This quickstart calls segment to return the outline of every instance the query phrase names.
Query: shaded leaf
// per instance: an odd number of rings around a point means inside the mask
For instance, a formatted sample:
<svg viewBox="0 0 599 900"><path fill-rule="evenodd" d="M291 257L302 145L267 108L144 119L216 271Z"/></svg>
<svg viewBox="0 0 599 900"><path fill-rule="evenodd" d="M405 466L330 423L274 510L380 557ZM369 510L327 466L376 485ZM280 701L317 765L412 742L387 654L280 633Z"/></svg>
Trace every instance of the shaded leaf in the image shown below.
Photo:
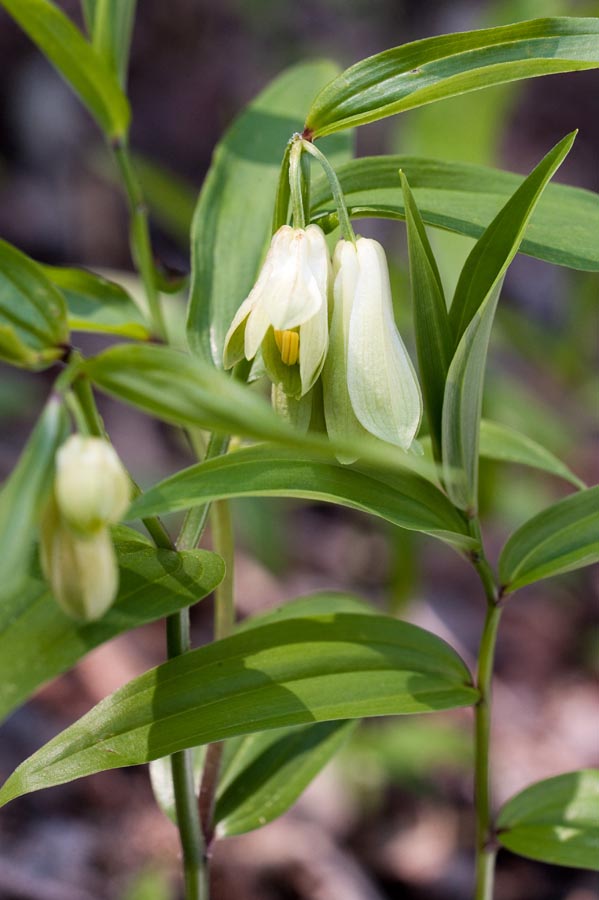
<svg viewBox="0 0 599 900"><path fill-rule="evenodd" d="M405 219L405 209L398 183L398 170L404 172L423 220L426 224L475 238L479 237L524 180L522 176L485 166L410 156L397 155L360 158L343 164L337 171L352 218L369 217ZM599 271L599 245L595 237L599 230L599 196L591 191L559 184L549 184L528 223L519 252L557 264L583 270ZM329 183L322 177L314 183L312 194L312 219L328 231L337 226Z"/></svg>
<svg viewBox="0 0 599 900"><path fill-rule="evenodd" d="M132 519L183 509L219 499L244 496L296 497L335 503L374 514L401 527L428 533L461 547L472 545L464 518L436 486L413 472L379 473L353 468L303 455L300 451L282 449L267 444L236 451L225 456L189 467L153 487L133 503L127 515Z"/></svg>
<svg viewBox="0 0 599 900"><path fill-rule="evenodd" d="M305 126L317 137L362 124L448 97L511 81L547 74L596 68L599 64L599 19L558 17L532 20L494 28L437 36L403 45L362 60L343 72L319 93L308 114Z"/></svg>
<svg viewBox="0 0 599 900"><path fill-rule="evenodd" d="M536 783L510 799L500 811L497 822L497 836L500 843L513 852L525 857L556 865L589 869L599 871L599 771L590 769L565 774Z"/></svg>
<svg viewBox="0 0 599 900"><path fill-rule="evenodd" d="M431 246L421 217L405 175L401 172L401 181L405 205L412 294L412 305L420 376L425 408L433 443L436 459L441 459L441 420L446 377L453 353L453 342L441 279Z"/></svg>
<svg viewBox="0 0 599 900"><path fill-rule="evenodd" d="M225 336L236 312L253 285L261 260L270 240L273 209L282 160L287 142L301 127L308 105L318 91L339 70L332 63L320 61L301 64L286 71L267 87L235 121L216 148L213 161L200 195L192 226L192 273L188 328L188 341L193 352L220 365ZM349 140L345 137L324 148L335 162L349 155Z"/></svg>
<svg viewBox="0 0 599 900"><path fill-rule="evenodd" d="M55 67L78 95L109 138L122 138L126 134L130 117L129 104L119 85L116 75L66 15L49 0L0 0L1 4Z"/></svg>
<svg viewBox="0 0 599 900"><path fill-rule="evenodd" d="M119 590L115 603L100 621L80 624L64 614L55 601L39 570L37 561L32 565L22 589L0 605L0 720L25 700L43 683L69 669L89 651L123 632L169 615L200 600L212 591L224 576L224 566L220 557L213 553L198 550L178 553L156 548L129 529L115 529L115 544L119 567Z"/></svg>
<svg viewBox="0 0 599 900"><path fill-rule="evenodd" d="M536 581L592 564L599 561L599 485L569 496L541 512L526 522L512 534L502 551L499 562L499 574L505 593L512 592L518 588Z"/></svg>
<svg viewBox="0 0 599 900"><path fill-rule="evenodd" d="M2 805L22 794L104 770L143 763L187 748L243 734L294 725L378 715L426 712L475 704L478 695L465 664L443 640L417 627L382 616L339 614L298 619L259 627L180 656L130 682L24 762L5 783L0 793Z"/></svg>
<svg viewBox="0 0 599 900"><path fill-rule="evenodd" d="M482 419L480 427L480 456L497 461L521 464L541 470L562 478L581 489L586 487L585 483L551 452L537 442L513 428L498 423Z"/></svg>
<svg viewBox="0 0 599 900"><path fill-rule="evenodd" d="M68 342L67 311L62 295L45 275L42 267L12 245L0 240L0 358L13 364L30 368L41 368L63 355L65 347L59 346Z"/></svg>
<svg viewBox="0 0 599 900"><path fill-rule="evenodd" d="M496 308L506 270L517 251L527 222L544 188L571 148L574 138L573 134L563 139L535 168L488 227L469 255L459 278L449 316L457 347L447 375L442 420L442 446L444 471L446 475L448 494L457 507L474 511L478 508L478 487L479 434L484 380L488 347Z"/></svg>
<svg viewBox="0 0 599 900"><path fill-rule="evenodd" d="M57 449L66 437L68 430L68 419L60 398L51 396L32 432L15 468L4 483L0 495L0 610L22 586L25 581L41 511L52 485L54 474L54 457Z"/></svg>
<svg viewBox="0 0 599 900"><path fill-rule="evenodd" d="M93 331L116 334L141 340L149 339L150 333L145 317L127 291L118 284L94 273L79 269L42 266L44 273L63 293L68 307L68 319L70 328L75 331Z"/></svg>

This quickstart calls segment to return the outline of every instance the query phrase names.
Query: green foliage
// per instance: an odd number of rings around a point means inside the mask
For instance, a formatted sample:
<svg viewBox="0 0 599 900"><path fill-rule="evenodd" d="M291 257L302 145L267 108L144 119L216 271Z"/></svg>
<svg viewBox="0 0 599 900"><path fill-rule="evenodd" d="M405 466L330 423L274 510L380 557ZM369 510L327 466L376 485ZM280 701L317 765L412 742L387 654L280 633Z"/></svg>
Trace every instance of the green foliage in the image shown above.
<svg viewBox="0 0 599 900"><path fill-rule="evenodd" d="M127 132L130 116L129 104L121 89L114 71L63 12L48 0L0 0L1 4L36 44L77 94L109 138L123 138ZM128 0L119 0L124 6Z"/></svg>
<svg viewBox="0 0 599 900"><path fill-rule="evenodd" d="M19 592L7 598L0 607L0 720L4 718L45 682L70 668L88 652L119 634L171 614L202 599L214 589L224 575L224 566L217 554L198 550L178 553L156 548L137 533L120 527L114 533L119 569L119 591L115 604L100 621L82 624L65 615L57 605L41 575L37 560L30 566L30 573ZM35 654L28 652L33 645Z"/></svg>
<svg viewBox="0 0 599 900"><path fill-rule="evenodd" d="M481 457L498 461L525 465L552 474L569 482L577 488L583 489L587 486L559 459L551 452L534 440L514 429L498 423L483 419L480 425L480 440L479 453Z"/></svg>
<svg viewBox="0 0 599 900"><path fill-rule="evenodd" d="M322 90L315 100L308 114L305 127L318 137L350 127L371 122L402 111L470 91L533 76L595 68L599 65L599 19L562 17L530 20L512 25L429 38L388 50L359 62L342 73Z"/></svg>
<svg viewBox="0 0 599 900"><path fill-rule="evenodd" d="M500 811L497 822L497 836L501 845L519 855L557 865L589 869L599 871L599 771L590 769L565 774L536 783L510 799Z"/></svg>
<svg viewBox="0 0 599 900"><path fill-rule="evenodd" d="M504 592L508 593L533 582L595 563L599 560L599 485L574 494L546 509L522 525L509 539L502 551L499 562L499 573Z"/></svg>
<svg viewBox="0 0 599 900"><path fill-rule="evenodd" d="M472 705L478 696L465 665L447 644L420 628L385 617L344 614L290 620L253 629L180 656L130 682L24 762L5 783L0 793L0 804L37 789L51 786L100 771L145 762L197 745L243 734L291 725L368 716L422 712Z"/></svg>
<svg viewBox="0 0 599 900"><path fill-rule="evenodd" d="M337 171L352 218L373 217L404 220L406 212L399 186L399 169L404 173L423 221L427 225L478 239L524 180L522 176L485 166L413 156L394 155L360 158L341 165ZM560 184L548 184L528 223L519 249L522 253L560 265L582 270L599 271L599 247L595 236L599 230L599 196L591 191ZM328 182L322 178L315 180L312 192L312 219L327 231L337 225L336 213L331 212L332 198Z"/></svg>

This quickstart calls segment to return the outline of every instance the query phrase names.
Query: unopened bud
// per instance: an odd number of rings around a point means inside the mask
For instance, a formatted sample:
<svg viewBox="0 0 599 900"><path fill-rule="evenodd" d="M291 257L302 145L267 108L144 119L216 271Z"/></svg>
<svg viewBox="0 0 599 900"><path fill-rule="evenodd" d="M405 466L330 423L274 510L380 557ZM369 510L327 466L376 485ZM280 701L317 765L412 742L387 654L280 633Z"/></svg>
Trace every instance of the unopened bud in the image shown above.
<svg viewBox="0 0 599 900"><path fill-rule="evenodd" d="M82 537L89 537L99 532L108 525L118 523L130 504L130 483L129 478L116 452L108 442L100 438L72 435L57 452L56 465L55 494L59 512L69 526Z"/></svg>
<svg viewBox="0 0 599 900"><path fill-rule="evenodd" d="M118 588L119 577L116 556L108 528L103 528L87 538L79 537L62 521L54 498L52 498L46 511L41 527L41 566L57 602L68 615L81 621L93 621L101 618L114 602Z"/></svg>

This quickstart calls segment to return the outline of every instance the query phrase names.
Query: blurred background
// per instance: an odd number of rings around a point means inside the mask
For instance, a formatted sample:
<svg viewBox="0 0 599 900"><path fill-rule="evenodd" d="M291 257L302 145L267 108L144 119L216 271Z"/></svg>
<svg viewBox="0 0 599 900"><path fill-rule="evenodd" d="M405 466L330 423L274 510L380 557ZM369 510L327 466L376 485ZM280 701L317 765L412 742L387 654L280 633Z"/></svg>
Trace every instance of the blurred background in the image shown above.
<svg viewBox="0 0 599 900"><path fill-rule="evenodd" d="M426 36L554 14L598 15L599 4L580 0L506 0L502 2L387 0L218 0L145 0L138 4L129 80L133 117L132 142L151 209L155 254L167 268L189 271L188 224L216 142L242 107L284 67L307 58L330 57L343 66L382 49ZM472 846L470 711L365 723L290 812L262 830L218 845L214 862L215 900L467 900L471 896ZM484 613L479 585L463 562L446 547L343 509L284 501L243 501L234 505L238 535L237 602L243 616L318 588L349 590L446 638L472 664ZM5 13L0 11L0 235L42 262L130 272L125 204L97 130L75 97ZM495 798L498 804L530 782L599 762L597 688L599 637L597 584L590 569L527 588L507 608L499 640L493 754ZM19 800L0 816L0 900L176 900L179 849L175 829L154 805L145 769L113 771ZM587 483L599 480L593 444L598 429L597 334L598 278L518 255L507 277L494 335L484 414L521 429L563 458ZM599 190L598 73L591 71L499 87L411 112L358 130L357 155L396 152L487 164L527 173L564 134L579 127L579 138L556 180ZM159 623L118 639L89 655L74 672L46 687L0 731L0 777L110 691L164 658L163 634ZM490 555L494 560L507 534L537 511L569 491L566 485L531 470L483 463L483 513ZM101 398L108 431L140 482L147 484L191 460L176 431ZM496 900L595 900L599 885L589 874L537 864L500 852ZM0 479L10 471L47 393L53 373L34 376L2 366L0 373ZM382 237L393 263L399 317L409 342L409 311L404 226L400 223L360 223L360 231ZM466 238L431 231L444 281L450 290L472 243ZM210 600L193 610L195 643L210 640ZM95 352L107 339L81 335L83 352ZM81 24L78 0L61 0L58 4Z"/></svg>

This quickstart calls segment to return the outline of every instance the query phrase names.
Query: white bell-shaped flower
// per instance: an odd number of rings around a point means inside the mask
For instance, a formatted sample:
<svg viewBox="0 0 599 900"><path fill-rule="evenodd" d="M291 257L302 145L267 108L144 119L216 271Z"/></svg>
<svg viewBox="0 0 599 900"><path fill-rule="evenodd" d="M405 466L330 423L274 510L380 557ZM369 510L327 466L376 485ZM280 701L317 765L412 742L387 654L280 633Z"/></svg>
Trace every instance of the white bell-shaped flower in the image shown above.
<svg viewBox="0 0 599 900"><path fill-rule="evenodd" d="M244 357L251 361L261 349L266 372L273 383L281 387L287 395L298 398L306 394L314 384L322 369L328 345L328 295L330 276L330 260L324 234L317 225L309 225L305 230L284 225L274 234L264 263L253 289L237 311L225 339L224 364L229 369Z"/></svg>
<svg viewBox="0 0 599 900"><path fill-rule="evenodd" d="M89 536L97 532L107 525L116 523L122 518L130 503L131 487L129 478L114 448L102 438L71 435L58 451L56 461L55 495L60 514L74 531L84 536Z"/></svg>
<svg viewBox="0 0 599 900"><path fill-rule="evenodd" d="M323 372L324 407L327 430L332 439L350 439L364 434L364 430L384 441L408 450L416 435L422 415L422 398L414 368L395 324L387 262L382 246L374 240L359 237L355 245L348 241L340 241L334 253L334 302L329 351Z"/></svg>

